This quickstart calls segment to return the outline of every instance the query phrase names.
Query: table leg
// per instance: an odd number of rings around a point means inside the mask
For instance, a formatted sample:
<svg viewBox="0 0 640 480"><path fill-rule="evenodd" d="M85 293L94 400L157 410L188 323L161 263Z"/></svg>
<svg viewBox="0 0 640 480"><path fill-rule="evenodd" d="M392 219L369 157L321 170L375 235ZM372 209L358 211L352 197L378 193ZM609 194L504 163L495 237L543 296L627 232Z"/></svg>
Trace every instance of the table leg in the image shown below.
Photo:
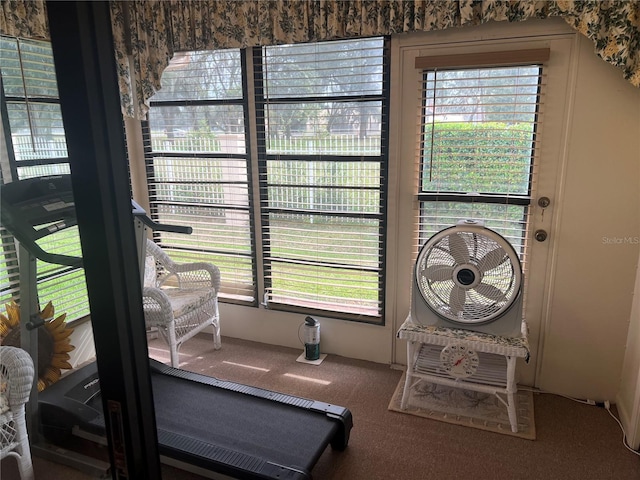
<svg viewBox="0 0 640 480"><path fill-rule="evenodd" d="M405 377L405 383L400 407L402 410L406 409L408 403L409 397L412 381L412 374L414 369L416 342L409 341L407 345L407 364Z"/></svg>
<svg viewBox="0 0 640 480"><path fill-rule="evenodd" d="M508 401L508 414L512 432L517 433L518 429L517 418L516 401L515 396L517 389L515 381L516 358L512 356L506 356L507 364L507 387L506 389Z"/></svg>

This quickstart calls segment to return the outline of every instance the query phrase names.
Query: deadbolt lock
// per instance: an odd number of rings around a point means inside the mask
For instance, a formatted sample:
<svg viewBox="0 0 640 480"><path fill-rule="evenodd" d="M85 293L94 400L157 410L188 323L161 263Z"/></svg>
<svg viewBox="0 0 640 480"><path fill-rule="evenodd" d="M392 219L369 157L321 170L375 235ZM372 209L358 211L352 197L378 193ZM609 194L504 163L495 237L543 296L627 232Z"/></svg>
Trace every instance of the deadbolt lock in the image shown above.
<svg viewBox="0 0 640 480"><path fill-rule="evenodd" d="M546 231L544 230L537 230L534 235L536 240L540 242L542 242L546 240L548 235Z"/></svg>
<svg viewBox="0 0 640 480"><path fill-rule="evenodd" d="M543 196L538 199L538 205L542 208L547 208L550 204L550 199L547 197Z"/></svg>

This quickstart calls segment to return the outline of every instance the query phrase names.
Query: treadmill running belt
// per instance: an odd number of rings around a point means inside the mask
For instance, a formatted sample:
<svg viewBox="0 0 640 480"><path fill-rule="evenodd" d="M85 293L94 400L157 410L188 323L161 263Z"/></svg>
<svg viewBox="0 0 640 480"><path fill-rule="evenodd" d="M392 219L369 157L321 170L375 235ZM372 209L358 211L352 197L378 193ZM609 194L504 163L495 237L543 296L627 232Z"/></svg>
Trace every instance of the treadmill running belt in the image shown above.
<svg viewBox="0 0 640 480"><path fill-rule="evenodd" d="M155 402L157 427L160 436L178 432L185 443L189 443L186 439L192 440L193 445L215 445L214 454L239 454L238 461L246 462L250 458L268 460L269 464L284 466L304 474L298 478L305 478L339 428L338 422L324 414L301 409L285 404L274 403L261 398L236 392L213 388L208 385L164 375L154 372L152 378L154 398L163 400ZM165 442L160 439L161 453ZM185 451L185 445L181 445L180 451Z"/></svg>

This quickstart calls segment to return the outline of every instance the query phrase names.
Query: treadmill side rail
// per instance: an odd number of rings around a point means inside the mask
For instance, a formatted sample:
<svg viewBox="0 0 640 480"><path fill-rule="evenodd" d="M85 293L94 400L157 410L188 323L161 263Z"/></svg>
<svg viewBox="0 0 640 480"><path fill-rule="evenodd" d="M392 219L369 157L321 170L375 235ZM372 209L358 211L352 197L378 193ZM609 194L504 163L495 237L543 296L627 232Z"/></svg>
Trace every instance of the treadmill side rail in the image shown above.
<svg viewBox="0 0 640 480"><path fill-rule="evenodd" d="M308 471L288 466L275 464L267 459L204 442L187 436L159 429L158 434L161 454L173 459L236 478L255 479L302 480L311 480L312 476Z"/></svg>

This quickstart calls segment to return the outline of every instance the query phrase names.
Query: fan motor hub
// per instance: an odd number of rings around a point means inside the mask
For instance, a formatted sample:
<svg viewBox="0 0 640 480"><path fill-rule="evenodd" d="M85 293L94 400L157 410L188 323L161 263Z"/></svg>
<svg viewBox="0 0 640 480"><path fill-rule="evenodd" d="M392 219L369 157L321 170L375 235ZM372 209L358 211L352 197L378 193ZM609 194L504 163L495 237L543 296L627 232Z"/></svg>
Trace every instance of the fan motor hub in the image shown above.
<svg viewBox="0 0 640 480"><path fill-rule="evenodd" d="M464 264L462 265L458 265L453 271L453 280L455 284L462 288L466 289L470 289L476 287L482 280L482 275L478 268L471 264Z"/></svg>

